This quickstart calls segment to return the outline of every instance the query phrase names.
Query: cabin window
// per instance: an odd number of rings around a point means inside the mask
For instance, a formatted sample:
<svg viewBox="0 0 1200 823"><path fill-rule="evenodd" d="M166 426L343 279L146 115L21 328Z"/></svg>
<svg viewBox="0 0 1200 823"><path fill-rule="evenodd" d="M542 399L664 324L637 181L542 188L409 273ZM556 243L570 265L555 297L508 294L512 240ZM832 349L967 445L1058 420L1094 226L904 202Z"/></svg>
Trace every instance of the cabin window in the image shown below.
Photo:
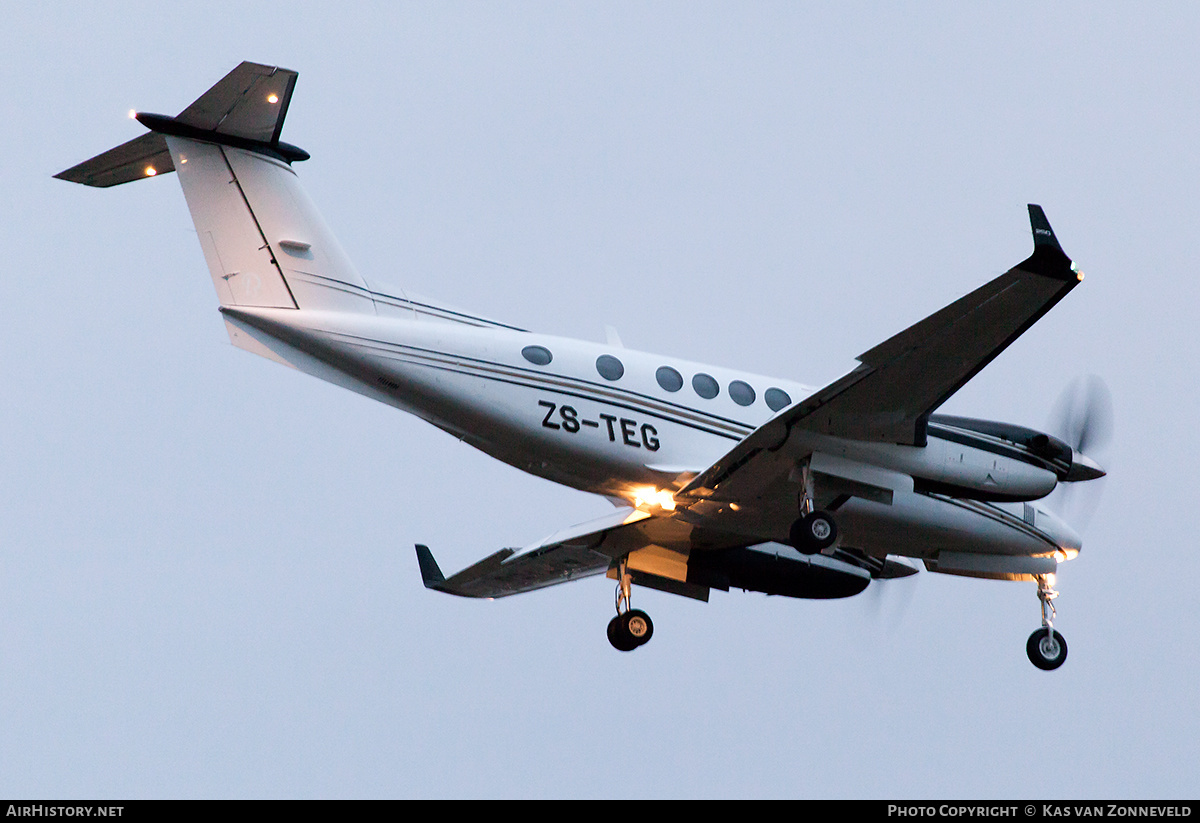
<svg viewBox="0 0 1200 823"><path fill-rule="evenodd" d="M610 355L601 355L596 362L596 368L599 374L607 380L611 381L615 381L621 378L624 373L624 367L621 361L615 357Z"/></svg>
<svg viewBox="0 0 1200 823"><path fill-rule="evenodd" d="M552 361L553 355L547 348L537 345L531 345L523 348L521 353L526 360L534 365L543 366L547 365Z"/></svg>
<svg viewBox="0 0 1200 823"><path fill-rule="evenodd" d="M771 410L777 412L790 405L792 401L788 393L778 388L772 387L767 390L764 395L765 402Z"/></svg>
<svg viewBox="0 0 1200 823"><path fill-rule="evenodd" d="M729 394L736 404L743 406L749 406L753 404L756 398L755 390L747 383L736 379L729 384Z"/></svg>
<svg viewBox="0 0 1200 823"><path fill-rule="evenodd" d="M692 382L693 388L698 395L706 399L711 399L716 397L719 392L719 386L716 380L710 375L703 373L698 373L693 377Z"/></svg>
<svg viewBox="0 0 1200 823"><path fill-rule="evenodd" d="M657 369L656 374L656 379L661 388L669 392L677 392L683 387L683 379L681 374L674 368L667 366L662 366Z"/></svg>

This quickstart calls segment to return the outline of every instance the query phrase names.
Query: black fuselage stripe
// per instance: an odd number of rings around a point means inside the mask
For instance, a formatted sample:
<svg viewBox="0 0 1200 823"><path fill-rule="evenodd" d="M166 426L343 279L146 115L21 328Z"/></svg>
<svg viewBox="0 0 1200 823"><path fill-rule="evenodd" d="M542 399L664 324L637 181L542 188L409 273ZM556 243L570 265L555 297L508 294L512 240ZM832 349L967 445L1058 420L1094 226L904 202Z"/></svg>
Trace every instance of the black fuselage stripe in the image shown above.
<svg viewBox="0 0 1200 823"><path fill-rule="evenodd" d="M585 379L559 373L549 373L475 357L341 333L334 333L338 337L353 341L358 346L371 348L390 357L413 358L406 362L531 389L538 389L620 408L740 442L756 429L751 425L690 407L615 386L597 384ZM1044 461L1017 448L931 423L928 428L929 436L1017 460L1041 469L1053 471ZM700 420L688 420L679 416L681 412ZM439 359L448 365L439 365L435 358ZM727 427L724 432L712 426Z"/></svg>
<svg viewBox="0 0 1200 823"><path fill-rule="evenodd" d="M370 345L381 351L407 350L416 354L410 356L430 356L448 359L453 362L472 363L504 373L514 373L545 386L546 390L568 392L549 381L553 379L561 381L564 386L574 387L578 390L592 390L601 395L609 394L626 398L626 402L637 402L652 403L670 410L677 414L684 414L708 421L711 426L723 425L744 431L743 437L754 430L755 426L688 406L656 398L616 386L597 384L584 379L558 373L547 373L500 363L480 358L446 352L405 344L400 344L336 332L337 337L351 339L361 346ZM592 398L598 402L619 402Z"/></svg>
<svg viewBox="0 0 1200 823"><path fill-rule="evenodd" d="M497 375L492 375L473 370L430 362L415 360L405 360L411 365L443 371L480 379L536 390L550 391L555 394L587 400L608 406L627 410L634 413L652 417L671 423L709 434L740 442L745 436L717 430L689 421L669 416L646 408L607 399L598 399L594 396L582 393L578 391L559 388L547 389L543 386ZM405 355L393 355L398 358Z"/></svg>

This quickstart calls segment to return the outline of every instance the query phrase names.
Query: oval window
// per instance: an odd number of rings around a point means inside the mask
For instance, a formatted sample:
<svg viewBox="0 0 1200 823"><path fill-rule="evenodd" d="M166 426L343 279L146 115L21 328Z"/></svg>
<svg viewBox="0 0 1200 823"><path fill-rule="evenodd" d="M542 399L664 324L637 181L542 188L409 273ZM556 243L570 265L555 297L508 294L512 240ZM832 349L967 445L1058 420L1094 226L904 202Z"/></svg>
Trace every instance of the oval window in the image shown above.
<svg viewBox="0 0 1200 823"><path fill-rule="evenodd" d="M523 348L521 354L529 362L541 366L548 365L552 360L552 354L547 348L537 345L531 345Z"/></svg>
<svg viewBox="0 0 1200 823"><path fill-rule="evenodd" d="M678 392L682 387L683 383L683 379L680 373L674 368L667 366L662 366L656 370L656 379L661 388L669 392Z"/></svg>
<svg viewBox="0 0 1200 823"><path fill-rule="evenodd" d="M739 380L735 380L730 383L729 388L730 397L738 404L742 406L749 406L753 404L756 398L755 390L747 383Z"/></svg>
<svg viewBox="0 0 1200 823"><path fill-rule="evenodd" d="M719 385L713 377L704 373L698 373L693 377L692 382L693 387L697 394L703 398L708 399L715 398L719 392Z"/></svg>
<svg viewBox="0 0 1200 823"><path fill-rule="evenodd" d="M766 403L771 410L777 412L790 405L792 401L789 395L781 389L772 387L765 392L764 398Z"/></svg>
<svg viewBox="0 0 1200 823"><path fill-rule="evenodd" d="M612 381L620 379L624 373L624 367L620 360L613 356L609 355L601 355L596 362L596 368L599 374L606 379Z"/></svg>

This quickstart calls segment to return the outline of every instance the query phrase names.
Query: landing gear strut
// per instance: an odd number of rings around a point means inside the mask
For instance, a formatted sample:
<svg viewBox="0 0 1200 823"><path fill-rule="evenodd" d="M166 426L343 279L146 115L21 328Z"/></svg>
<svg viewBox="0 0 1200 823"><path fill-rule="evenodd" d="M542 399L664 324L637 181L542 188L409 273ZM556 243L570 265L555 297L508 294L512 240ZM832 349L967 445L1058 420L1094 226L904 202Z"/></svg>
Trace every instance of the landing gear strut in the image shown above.
<svg viewBox="0 0 1200 823"><path fill-rule="evenodd" d="M644 611L630 608L631 592L631 577L628 572L626 560L622 558L618 567L618 582L616 592L616 606L617 614L609 623L607 629L608 638L613 647L620 651L628 652L648 642L653 634L653 623Z"/></svg>
<svg viewBox="0 0 1200 823"><path fill-rule="evenodd" d="M1031 662L1041 670L1055 670L1065 662L1068 650L1065 638L1053 628L1053 619L1057 614L1052 602L1058 596L1058 592L1053 587L1054 575L1039 575L1037 579L1038 585L1038 594L1042 610L1042 627L1034 632L1027 641L1027 654Z"/></svg>
<svg viewBox="0 0 1200 823"><path fill-rule="evenodd" d="M799 500L800 517L792 524L789 533L789 540L792 546L802 553L808 555L816 554L834 545L838 537L838 530L833 515L826 511L815 510L813 481L810 467L806 460L800 468L801 474L802 489Z"/></svg>

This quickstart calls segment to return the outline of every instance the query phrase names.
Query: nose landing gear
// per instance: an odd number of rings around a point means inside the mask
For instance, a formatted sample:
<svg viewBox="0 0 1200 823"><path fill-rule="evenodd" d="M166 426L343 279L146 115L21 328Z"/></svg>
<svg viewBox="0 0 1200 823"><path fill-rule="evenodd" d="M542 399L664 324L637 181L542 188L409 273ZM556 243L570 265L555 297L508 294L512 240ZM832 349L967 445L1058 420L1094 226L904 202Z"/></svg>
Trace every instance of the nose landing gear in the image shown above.
<svg viewBox="0 0 1200 823"><path fill-rule="evenodd" d="M1053 587L1054 575L1039 575L1037 579L1038 585L1038 597L1041 602L1043 627L1032 633L1027 642L1027 654L1030 660L1037 668L1048 671L1056 669L1064 663L1067 657L1067 645L1064 637L1053 628L1053 619L1057 614L1052 602L1059 594Z"/></svg>
<svg viewBox="0 0 1200 823"><path fill-rule="evenodd" d="M648 642L653 634L653 623L644 611L630 608L631 592L631 579L627 569L626 562L623 558L619 563L616 596L617 615L608 623L607 635L611 645L619 651L628 652Z"/></svg>

